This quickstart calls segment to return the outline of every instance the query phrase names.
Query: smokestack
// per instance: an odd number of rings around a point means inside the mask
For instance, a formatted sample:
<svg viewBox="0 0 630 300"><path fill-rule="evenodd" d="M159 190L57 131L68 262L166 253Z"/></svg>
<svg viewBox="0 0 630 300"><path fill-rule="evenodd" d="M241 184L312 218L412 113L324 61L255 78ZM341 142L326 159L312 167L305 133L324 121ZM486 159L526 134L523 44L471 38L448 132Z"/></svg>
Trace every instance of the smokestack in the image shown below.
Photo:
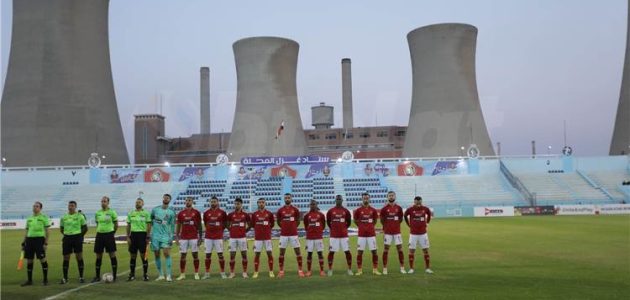
<svg viewBox="0 0 630 300"><path fill-rule="evenodd" d="M351 66L351 60L348 58L344 58L341 60L342 68L342 101L343 123L343 129L349 129L353 128L353 121L352 98L352 89Z"/></svg>
<svg viewBox="0 0 630 300"><path fill-rule="evenodd" d="M209 67L201 67L200 70L200 134L210 134L211 130L210 125L210 97L209 84L210 86L209 77Z"/></svg>

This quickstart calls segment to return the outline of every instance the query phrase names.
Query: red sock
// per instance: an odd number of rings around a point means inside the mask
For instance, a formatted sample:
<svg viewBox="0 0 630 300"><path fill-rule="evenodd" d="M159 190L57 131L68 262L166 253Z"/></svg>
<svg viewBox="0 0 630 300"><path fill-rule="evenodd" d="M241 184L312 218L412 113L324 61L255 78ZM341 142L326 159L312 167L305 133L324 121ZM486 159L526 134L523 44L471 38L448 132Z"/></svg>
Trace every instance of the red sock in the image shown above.
<svg viewBox="0 0 630 300"><path fill-rule="evenodd" d="M230 259L229 264L230 268L230 272L233 273L234 273L235 264L235 260L234 259Z"/></svg>
<svg viewBox="0 0 630 300"><path fill-rule="evenodd" d="M425 264L426 268L430 268L430 258L429 254L424 254L424 256Z"/></svg>
<svg viewBox="0 0 630 300"><path fill-rule="evenodd" d="M375 269L378 268L378 254L373 254L372 257L373 268Z"/></svg>
<svg viewBox="0 0 630 300"><path fill-rule="evenodd" d="M329 270L332 270L332 268L334 257L334 252L329 252L328 257L328 264Z"/></svg>
<svg viewBox="0 0 630 300"><path fill-rule="evenodd" d="M320 257L319 260L320 271L323 271L324 269L324 261L323 257Z"/></svg>
<svg viewBox="0 0 630 300"><path fill-rule="evenodd" d="M310 272L311 272L312 268L312 258L311 256L307 256L307 271Z"/></svg>
<svg viewBox="0 0 630 300"><path fill-rule="evenodd" d="M193 263L194 263L195 274L196 273L200 272L199 271L199 267L200 263L199 259L194 259Z"/></svg>
<svg viewBox="0 0 630 300"><path fill-rule="evenodd" d="M281 272L284 271L284 255L280 255L279 258L279 268Z"/></svg>
<svg viewBox="0 0 630 300"><path fill-rule="evenodd" d="M414 254L410 253L408 255L409 261L409 265L410 269L413 269L414 267L414 258L415 260Z"/></svg>
<svg viewBox="0 0 630 300"><path fill-rule="evenodd" d="M242 260L242 262L243 272L247 272L248 262L247 257L243 257Z"/></svg>
<svg viewBox="0 0 630 300"><path fill-rule="evenodd" d="M349 269L351 268L352 260L352 256L350 252L348 251L349 252L345 252L345 255L348 268Z"/></svg>
<svg viewBox="0 0 630 300"><path fill-rule="evenodd" d="M361 254L357 254L357 267L358 269L362 269L362 259L363 255Z"/></svg>
<svg viewBox="0 0 630 300"><path fill-rule="evenodd" d="M383 258L382 256L383 266L385 268L387 268L388 258L388 251L386 250L384 251L383 252Z"/></svg>
<svg viewBox="0 0 630 300"><path fill-rule="evenodd" d="M211 265L211 258L206 258L205 261L205 269L206 273L209 273Z"/></svg>
<svg viewBox="0 0 630 300"><path fill-rule="evenodd" d="M186 261L187 260L180 260L180 271L181 273L185 273Z"/></svg>
<svg viewBox="0 0 630 300"><path fill-rule="evenodd" d="M303 266L302 260L302 256L300 255L297 256L298 270L301 271L302 271L302 264Z"/></svg>
<svg viewBox="0 0 630 300"><path fill-rule="evenodd" d="M402 251L403 250L398 250L398 256L399 262L401 267L404 267L404 255Z"/></svg>
<svg viewBox="0 0 630 300"><path fill-rule="evenodd" d="M260 256L256 255L258 256L255 256L254 261L254 266L255 270L253 271L258 272L259 270L259 268Z"/></svg>
<svg viewBox="0 0 630 300"><path fill-rule="evenodd" d="M273 261L274 263L273 257L274 256L270 255L268 257L268 263L269 271L272 272L273 272Z"/></svg>
<svg viewBox="0 0 630 300"><path fill-rule="evenodd" d="M223 258L219 258L220 270L223 274L225 271L225 259Z"/></svg>

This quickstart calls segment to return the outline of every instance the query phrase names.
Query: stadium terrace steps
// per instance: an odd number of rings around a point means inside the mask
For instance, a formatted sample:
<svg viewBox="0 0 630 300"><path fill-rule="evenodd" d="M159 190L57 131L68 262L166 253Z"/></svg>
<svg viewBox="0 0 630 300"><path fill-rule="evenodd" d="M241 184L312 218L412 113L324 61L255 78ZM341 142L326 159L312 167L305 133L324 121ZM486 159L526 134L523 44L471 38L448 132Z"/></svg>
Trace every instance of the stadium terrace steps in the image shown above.
<svg viewBox="0 0 630 300"><path fill-rule="evenodd" d="M613 200L620 201L624 200L625 196L619 188L622 182L626 181L630 181L630 175L627 171L623 170L616 170L618 171L596 172L588 172L587 175L597 184L602 187L606 189L613 198Z"/></svg>
<svg viewBox="0 0 630 300"><path fill-rule="evenodd" d="M530 192L535 193L537 204L546 204L564 202L568 204L577 203L605 203L611 201L602 191L597 189L592 186L583 178L578 174L574 172L564 173L537 173L513 173L520 179Z"/></svg>

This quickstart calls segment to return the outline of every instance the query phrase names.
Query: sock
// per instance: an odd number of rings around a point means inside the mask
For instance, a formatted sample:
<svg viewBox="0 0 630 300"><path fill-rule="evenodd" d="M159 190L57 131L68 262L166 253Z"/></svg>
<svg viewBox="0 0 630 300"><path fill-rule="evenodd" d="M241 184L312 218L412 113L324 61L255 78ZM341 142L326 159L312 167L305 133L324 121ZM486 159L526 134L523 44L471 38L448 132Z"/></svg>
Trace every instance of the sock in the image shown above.
<svg viewBox="0 0 630 300"><path fill-rule="evenodd" d="M229 264L230 268L230 272L233 273L234 273L235 265L235 259L231 258L230 259Z"/></svg>
<svg viewBox="0 0 630 300"><path fill-rule="evenodd" d="M162 276L164 275L162 271L161 257L160 259L160 257L156 257L155 264L158 271L158 276Z"/></svg>
<svg viewBox="0 0 630 300"><path fill-rule="evenodd" d="M165 257L166 272L167 276L171 276L172 274L172 260L171 256L167 256L169 257Z"/></svg>
<svg viewBox="0 0 630 300"><path fill-rule="evenodd" d="M398 256L400 267L404 267L404 255L402 250L398 250Z"/></svg>
<svg viewBox="0 0 630 300"><path fill-rule="evenodd" d="M414 267L414 254L410 253L408 254L409 264L410 269L413 269Z"/></svg>
<svg viewBox="0 0 630 300"><path fill-rule="evenodd" d="M41 263L43 274L43 279L46 283L48 280L48 262L46 261Z"/></svg>
<svg viewBox="0 0 630 300"><path fill-rule="evenodd" d="M345 253L346 260L348 268L349 269L351 269L352 261L352 256L350 252L348 251L346 252Z"/></svg>
<svg viewBox="0 0 630 300"><path fill-rule="evenodd" d="M357 254L357 267L358 269L362 269L362 256L363 258L362 252L361 254Z"/></svg>
<svg viewBox="0 0 630 300"><path fill-rule="evenodd" d="M299 271L302 271L303 261L302 262L302 257L303 256L299 255L295 258L297 258L298 268Z"/></svg>
<svg viewBox="0 0 630 300"><path fill-rule="evenodd" d="M243 272L247 272L248 263L247 256L243 256L242 258L242 262Z"/></svg>
<svg viewBox="0 0 630 300"><path fill-rule="evenodd" d="M273 261L274 263L273 255L268 255L268 263L269 271L272 272L273 272Z"/></svg>
<svg viewBox="0 0 630 300"><path fill-rule="evenodd" d="M319 263L320 271L323 271L324 269L324 262L323 255L320 254L319 257L318 261Z"/></svg>
<svg viewBox="0 0 630 300"><path fill-rule="evenodd" d="M254 261L254 271L257 272L259 271L259 268L260 256L256 255L258 256L255 256Z"/></svg>
<svg viewBox="0 0 630 300"><path fill-rule="evenodd" d="M378 254L374 253L372 256L372 258L373 268L376 269L378 268Z"/></svg>
<svg viewBox="0 0 630 300"><path fill-rule="evenodd" d="M95 267L96 273L96 277L99 278L100 278L100 274L102 262L102 258L97 258L96 261Z"/></svg>
<svg viewBox="0 0 630 300"><path fill-rule="evenodd" d="M224 273L225 271L225 260L222 256L219 258L219 262L220 268L221 273Z"/></svg>
<svg viewBox="0 0 630 300"><path fill-rule="evenodd" d="M386 250L384 251L383 252L383 259L382 257L383 264L383 268L387 268L388 258L388 251Z"/></svg>
<svg viewBox="0 0 630 300"><path fill-rule="evenodd" d="M279 258L279 269L282 273L284 270L284 255L280 255Z"/></svg>
<svg viewBox="0 0 630 300"><path fill-rule="evenodd" d="M66 279L67 281L68 277L69 262L68 260L64 260L63 263L63 279Z"/></svg>
<svg viewBox="0 0 630 300"><path fill-rule="evenodd" d="M135 276L136 262L136 258L130 258L130 277L134 277Z"/></svg>
<svg viewBox="0 0 630 300"><path fill-rule="evenodd" d="M207 256L206 255L205 262L205 272L208 273L209 273L211 265L211 258Z"/></svg>
<svg viewBox="0 0 630 300"><path fill-rule="evenodd" d="M307 271L310 272L311 272L312 266L312 252L309 252L307 256Z"/></svg>
<svg viewBox="0 0 630 300"><path fill-rule="evenodd" d="M115 281L117 277L117 257L113 257L109 260L111 260L112 272L114 282Z"/></svg>
<svg viewBox="0 0 630 300"><path fill-rule="evenodd" d="M329 252L328 257L328 266L329 270L332 270L332 268L334 257L334 252Z"/></svg>
<svg viewBox="0 0 630 300"><path fill-rule="evenodd" d="M148 272L148 260L143 258L142 259L143 271L143 275L146 276Z"/></svg>
<svg viewBox="0 0 630 300"><path fill-rule="evenodd" d="M83 278L84 270L84 260L82 259L80 260L78 260L78 264L79 276L81 278Z"/></svg>
<svg viewBox="0 0 630 300"><path fill-rule="evenodd" d="M424 254L425 265L427 269L430 268L430 258L429 254Z"/></svg>
<svg viewBox="0 0 630 300"><path fill-rule="evenodd" d="M29 263L27 263L27 278L30 283L32 280L33 267L33 263L31 262Z"/></svg>
<svg viewBox="0 0 630 300"><path fill-rule="evenodd" d="M193 261L194 269L196 274L199 273L199 268L200 262L198 258L195 258Z"/></svg>
<svg viewBox="0 0 630 300"><path fill-rule="evenodd" d="M185 272L186 264L186 260L184 259L180 259L180 271L183 275Z"/></svg>

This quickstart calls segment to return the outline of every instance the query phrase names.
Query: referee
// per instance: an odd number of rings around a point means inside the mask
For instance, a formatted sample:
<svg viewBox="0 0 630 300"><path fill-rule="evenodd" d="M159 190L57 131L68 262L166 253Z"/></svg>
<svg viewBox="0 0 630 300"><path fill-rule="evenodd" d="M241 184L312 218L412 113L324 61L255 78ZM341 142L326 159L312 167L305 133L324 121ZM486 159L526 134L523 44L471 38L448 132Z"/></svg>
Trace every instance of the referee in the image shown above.
<svg viewBox="0 0 630 300"><path fill-rule="evenodd" d="M28 280L20 286L28 286L32 285L33 262L35 255L40 261L42 266L43 276L43 284L48 285L48 280L47 276L48 272L48 265L45 252L48 240L50 223L48 216L41 213L43 206L41 202L38 201L33 204L33 215L28 218L26 222L26 235L22 244L25 255L24 256L27 260L27 272Z"/></svg>
<svg viewBox="0 0 630 300"><path fill-rule="evenodd" d="M96 212L97 233L94 248L94 252L96 255L96 262L95 267L96 271L96 275L92 282L98 282L101 280L100 275L100 268L101 270L103 252L108 251L111 260L112 272L114 281L116 280L117 270L116 245L115 242L115 233L118 227L117 219L118 217L116 212L109 207L110 200L108 196L103 196L101 200L101 209Z"/></svg>
<svg viewBox="0 0 630 300"><path fill-rule="evenodd" d="M77 261L79 273L79 280L81 284L85 282L83 277L84 271L84 263L82 255L83 249L83 238L87 231L88 230L85 217L76 211L77 205L76 201L69 201L68 206L68 212L60 219L60 230L63 236L62 243L63 265L63 277L61 280L60 284L64 284L68 283L68 272L71 254L74 253Z"/></svg>
<svg viewBox="0 0 630 300"><path fill-rule="evenodd" d="M131 281L135 280L135 273L137 253L139 252L141 255L143 270L143 280L148 282L149 278L147 274L148 270L148 261L145 255L151 230L151 216L149 212L143 209L144 202L142 198L138 198L135 203L135 210L131 211L127 216L127 226L126 230L127 236L128 250L130 254L130 273L127 281Z"/></svg>

